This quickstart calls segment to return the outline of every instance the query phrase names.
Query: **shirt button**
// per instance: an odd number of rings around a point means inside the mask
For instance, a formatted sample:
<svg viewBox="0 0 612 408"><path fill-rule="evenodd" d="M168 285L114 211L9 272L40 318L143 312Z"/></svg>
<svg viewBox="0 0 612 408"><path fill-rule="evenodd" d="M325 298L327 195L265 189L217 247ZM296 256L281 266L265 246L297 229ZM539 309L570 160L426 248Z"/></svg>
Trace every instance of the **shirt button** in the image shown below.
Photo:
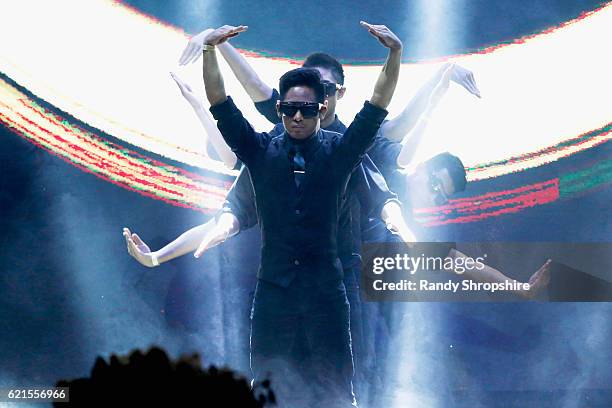
<svg viewBox="0 0 612 408"><path fill-rule="evenodd" d="M296 266L300 264L299 260L294 260L294 265L296 265Z"/></svg>
<svg viewBox="0 0 612 408"><path fill-rule="evenodd" d="M295 212L296 215L300 215L301 211L298 209L296 209Z"/></svg>

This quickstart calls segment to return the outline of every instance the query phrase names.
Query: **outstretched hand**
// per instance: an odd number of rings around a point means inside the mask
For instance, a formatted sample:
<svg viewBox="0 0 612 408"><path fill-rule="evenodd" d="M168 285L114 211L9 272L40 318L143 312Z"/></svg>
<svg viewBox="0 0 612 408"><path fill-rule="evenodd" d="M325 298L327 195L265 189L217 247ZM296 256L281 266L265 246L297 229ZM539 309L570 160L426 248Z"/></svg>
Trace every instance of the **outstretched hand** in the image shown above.
<svg viewBox="0 0 612 408"><path fill-rule="evenodd" d="M194 108L202 106L202 101L196 95L193 91L191 87L185 82L176 74L174 72L170 72L171 76L177 85L182 95Z"/></svg>
<svg viewBox="0 0 612 408"><path fill-rule="evenodd" d="M475 82L473 72L465 68L455 64L450 64L452 67L450 80L456 83L463 87L469 92L479 98L481 98L480 92Z"/></svg>
<svg viewBox="0 0 612 408"><path fill-rule="evenodd" d="M132 234L129 229L124 227L123 230L123 235L125 239L127 247L128 253L135 259L144 266L151 267L155 266L153 263L153 258L150 249L146 243L144 243L138 235L134 233Z"/></svg>
<svg viewBox="0 0 612 408"><path fill-rule="evenodd" d="M204 44L211 45L215 46L221 44L247 30L249 26L242 26L244 25L236 26L225 25L218 28L211 32L206 36Z"/></svg>
<svg viewBox="0 0 612 408"><path fill-rule="evenodd" d="M192 37L189 41L186 47L183 51L179 60L179 65L185 65L189 63L196 62L202 54L203 48L204 43L208 34L214 31L213 29L209 28Z"/></svg>
<svg viewBox="0 0 612 408"><path fill-rule="evenodd" d="M528 299L532 299L536 297L539 293L549 285L551 276L550 275L550 265L552 261L548 259L530 278L528 282L530 287L526 294Z"/></svg>
<svg viewBox="0 0 612 408"><path fill-rule="evenodd" d="M400 39L389 29L384 25L373 25L368 23L364 21L360 21L361 26L367 29L369 33L379 40L380 43L384 45L384 46L393 50L402 50L402 43Z"/></svg>

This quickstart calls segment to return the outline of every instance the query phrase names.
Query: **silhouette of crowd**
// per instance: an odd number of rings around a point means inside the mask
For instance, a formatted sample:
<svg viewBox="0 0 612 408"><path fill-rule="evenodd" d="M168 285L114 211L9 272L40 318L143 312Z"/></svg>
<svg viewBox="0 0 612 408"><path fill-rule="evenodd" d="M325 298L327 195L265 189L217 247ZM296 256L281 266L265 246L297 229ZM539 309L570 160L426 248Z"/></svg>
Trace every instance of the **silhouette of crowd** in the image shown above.
<svg viewBox="0 0 612 408"><path fill-rule="evenodd" d="M116 405L120 403L133 403L139 406L150 403L156 405L171 406L220 407L218 406L257 408L275 405L275 397L270 387L270 381L264 381L251 389L247 380L230 369L214 367L202 368L198 354L182 356L174 362L164 350L154 346L144 353L139 350L134 350L127 356L110 355L109 362L98 356L92 369L90 377L58 381L56 387L69 387L69 404L57 402L53 406L64 407L69 406Z"/></svg>

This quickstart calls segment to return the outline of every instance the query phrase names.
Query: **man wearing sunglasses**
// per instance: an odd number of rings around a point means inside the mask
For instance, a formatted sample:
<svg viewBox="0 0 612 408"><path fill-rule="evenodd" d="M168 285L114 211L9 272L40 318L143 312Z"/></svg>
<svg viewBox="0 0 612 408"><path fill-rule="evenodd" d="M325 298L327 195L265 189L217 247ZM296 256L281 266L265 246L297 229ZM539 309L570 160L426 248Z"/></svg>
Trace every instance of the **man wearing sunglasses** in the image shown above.
<svg viewBox="0 0 612 408"><path fill-rule="evenodd" d="M291 366L291 348L300 327L304 328L311 351L310 364L321 378L310 378L317 400L324 406L351 406L353 400L351 387L352 363L350 344L348 304L342 278L342 270L337 255L337 236L339 211L348 179L372 141L384 117L398 79L402 47L401 41L384 26L375 26L362 22L363 26L389 50L387 61L375 85L374 93L343 136L320 129L320 121L328 108L319 72L313 69L301 68L286 73L280 80L280 100L276 105L285 130L279 137L256 132L225 93L222 77L216 59L215 46L244 31L246 27L225 26L206 37L203 71L206 93L219 129L228 144L249 170L254 188L262 236L262 259L252 311L251 354L254 380L261 380L271 373L279 384L298 367ZM289 398L290 394L281 388L281 397Z"/></svg>
<svg viewBox="0 0 612 408"><path fill-rule="evenodd" d="M449 197L464 190L467 182L465 169L460 159L448 153L442 153L418 165L409 173L398 171L398 167L407 165L412 158L419 140L425 132L430 117L448 88L455 66L451 64L444 66L425 103L421 114L405 139L400 143L378 136L368 154L379 164L388 182L401 199L408 219L412 218L412 209L427 208L447 204ZM386 304L387 308L380 304L363 304L361 332L363 347L369 351L356 356L367 361L361 363L368 369L365 375L369 383L385 384L389 383L384 376L377 382L373 378L384 373L387 359L386 347L389 343L389 338L373 338L375 332L381 334L370 325L381 320L385 322L388 336L396 335L395 325L391 322L401 320L399 316L405 305ZM378 220L363 217L361 228L363 242L395 242L402 241ZM514 292L518 297L533 298L547 283L550 263L546 263L529 278L530 287L526 291L522 288ZM484 282L495 282L500 283L515 280L485 264L484 269L471 271L463 275L463 278ZM426 228L422 228L418 222L412 222L409 227L419 240L426 241L433 240ZM446 249L441 244L439 249L444 252L443 256L457 259L470 257L457 249L452 243ZM372 404L377 405L383 394L380 389L375 388L362 392L362 396L368 396ZM255 103L261 113L266 113L266 107L270 102ZM331 125L339 123L339 118L335 117ZM310 63L308 57L304 65ZM371 358L374 353L375 357L372 362Z"/></svg>
<svg viewBox="0 0 612 408"><path fill-rule="evenodd" d="M367 172L381 173L392 192L406 191L405 178L397 171L411 162L418 145L424 134L428 119L447 90L451 81L460 85L473 95L480 97L472 72L455 64L445 64L427 83L422 86L398 117L384 122L364 161ZM277 90L266 85L248 63L228 41L218 46L221 53L238 79L254 102L257 110L271 122L277 124L271 134L283 132L283 126L279 121L276 103L279 95ZM327 112L321 121L321 128L341 133L347 129L335 113L336 104L344 97L346 90L344 86L344 71L342 65L330 55L318 52L308 55L302 66L316 68L321 75L326 91L328 104ZM202 43L213 30L208 29L193 37L181 56L179 63L183 65L199 59ZM380 217L362 217L362 229L380 228ZM400 234L392 234L387 231L387 240L398 241L402 238ZM405 236L412 235L404 227ZM400 200L404 199L400 193Z"/></svg>
<svg viewBox="0 0 612 408"><path fill-rule="evenodd" d="M353 351L355 359L357 393L367 387L368 365L363 334L358 281L361 263L360 252L363 231L374 228L385 231L387 240L413 242L415 238L404 222L399 204L389 199L384 203L385 194L388 190L385 179L367 154L349 182L347 205L350 210L342 212L340 231L344 233L338 236L340 258L344 271L345 283L351 307L351 328ZM400 115L391 121L383 122L385 138L377 136L371 150L390 175L397 167L396 158L401 152L404 160L420 136L411 136L412 143L398 143L411 127L417 129L415 117L429 106L429 98L443 73L479 97L471 72L459 67L446 68L441 70L423 87ZM252 187L246 171L242 171L227 197L224 208L225 215L220 218L216 228L202 243L197 253L222 241L226 238L252 225L254 221L254 211ZM257 109L273 123L279 122L277 101L279 96L278 91L266 86L243 58L229 43L219 44L219 50L255 103ZM321 128L341 133L347 129L335 113L336 104L345 94L343 67L335 58L323 53L313 53L306 58L302 66L316 68L322 76L328 103L327 114L321 119ZM196 60L200 54L202 44L212 30L205 31L191 39L181 58L180 65ZM284 130L283 123L278 123L271 134L281 134ZM368 197L370 204L363 206ZM231 215L235 215L239 221L232 219Z"/></svg>
<svg viewBox="0 0 612 408"><path fill-rule="evenodd" d="M390 192L383 176L367 154L350 177L340 215L338 237L338 253L343 269L344 282L350 305L351 340L355 369L354 388L358 397L365 394L369 372L362 327L361 302L359 291L359 271L361 267L361 220L368 220L393 231L393 236L404 242L414 242L414 237L404 221L399 202L395 194ZM251 182L247 171L243 169L228 194L222 211L227 214L202 244L196 254L200 254L204 250L221 242L226 238L253 226L256 222L254 201ZM321 120L321 128L343 134L347 128L335 114L335 107L338 99L343 95L345 88L336 82L340 72L343 80L342 66L328 54L314 53L307 58L303 66L316 69L321 75L327 103L327 113ZM257 109L276 125L269 135L281 135L285 129L285 124L277 122L284 116L292 117L299 107L288 103L278 101L278 91L274 90L273 97L256 105ZM317 107L312 103L310 115L314 115ZM230 214L236 216L238 222L231 218ZM300 344L296 343L296 349L300 350ZM228 43L222 43L220 49Z"/></svg>

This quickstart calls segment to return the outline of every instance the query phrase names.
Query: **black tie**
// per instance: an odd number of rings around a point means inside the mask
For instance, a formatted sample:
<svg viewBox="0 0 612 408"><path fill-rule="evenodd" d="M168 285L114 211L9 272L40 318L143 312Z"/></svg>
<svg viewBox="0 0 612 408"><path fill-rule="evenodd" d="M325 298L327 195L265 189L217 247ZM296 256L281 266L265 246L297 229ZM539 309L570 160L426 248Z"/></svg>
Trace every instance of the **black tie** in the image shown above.
<svg viewBox="0 0 612 408"><path fill-rule="evenodd" d="M304 158L296 146L295 151L293 158L293 162L294 180L297 188L298 186L298 189L305 176L305 162Z"/></svg>

